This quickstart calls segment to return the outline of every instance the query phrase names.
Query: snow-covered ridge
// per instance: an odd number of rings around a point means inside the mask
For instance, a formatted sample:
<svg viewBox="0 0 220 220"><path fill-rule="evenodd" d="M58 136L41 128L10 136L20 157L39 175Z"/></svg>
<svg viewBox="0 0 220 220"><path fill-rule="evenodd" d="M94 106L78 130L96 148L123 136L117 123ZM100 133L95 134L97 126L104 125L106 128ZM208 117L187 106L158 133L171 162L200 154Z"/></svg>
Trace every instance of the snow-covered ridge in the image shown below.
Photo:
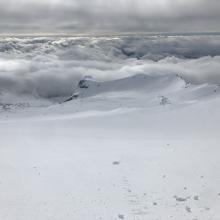
<svg viewBox="0 0 220 220"><path fill-rule="evenodd" d="M138 74L133 76L120 79L103 82L97 81L90 79L86 78L80 81L77 87L81 92L82 90L82 96L85 97L108 92L127 91L144 90L147 92L159 91L165 89L169 89L170 87L170 90L177 88L182 88L186 86L186 82L181 78L178 76L169 75L165 76L150 76L142 74Z"/></svg>
<svg viewBox="0 0 220 220"><path fill-rule="evenodd" d="M186 81L179 75L160 75L151 76L143 74L138 74L136 75L115 80L103 81L98 81L88 76L78 81L76 85L72 87L72 95L68 96L62 96L54 98L44 99L35 98L30 96L24 96L18 97L7 94L7 95L1 97L1 103L0 108L3 112L12 109L22 109L32 107L43 107L60 104L68 102L72 102L72 105L78 105L77 102L82 101L86 104L91 102L92 99L95 104L99 103L100 106L110 106L113 101L121 104L118 107L122 106L127 107L150 107L160 105L165 105L169 104L175 106L183 106L186 104L191 104L219 96L220 92L220 86L213 84L208 84L194 85Z"/></svg>
<svg viewBox="0 0 220 220"><path fill-rule="evenodd" d="M176 99L186 97L189 99L200 99L212 96L218 95L220 91L220 87L217 85L206 84L200 85L194 85L187 82L181 77L177 75L148 76L143 74L139 74L133 76L115 80L108 81L104 82L96 81L88 77L79 81L78 85L76 86L72 95L65 101L70 101L75 99L91 97L97 97L101 96L106 97L115 93L115 97L120 96L120 94L128 94L128 96L133 93L137 94L137 98L141 96L146 97L152 97L159 94L163 95L167 95L171 96Z"/></svg>

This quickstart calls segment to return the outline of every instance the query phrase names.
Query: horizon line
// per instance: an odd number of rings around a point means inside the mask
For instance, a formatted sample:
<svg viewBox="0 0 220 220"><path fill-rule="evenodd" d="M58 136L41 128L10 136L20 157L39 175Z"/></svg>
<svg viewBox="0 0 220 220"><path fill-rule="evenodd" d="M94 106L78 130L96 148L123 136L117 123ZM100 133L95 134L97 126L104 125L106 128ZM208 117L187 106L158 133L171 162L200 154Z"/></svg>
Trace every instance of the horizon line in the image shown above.
<svg viewBox="0 0 220 220"><path fill-rule="evenodd" d="M112 33L66 33L20 33L0 33L0 37L108 37L115 36L113 37L122 36L135 36L139 35L144 36L160 36L158 35L165 36L182 36L201 35L199 36L206 35L220 35L220 33L219 31L213 32L215 31L211 32L210 31L208 32L135 32L117 33L118 32Z"/></svg>

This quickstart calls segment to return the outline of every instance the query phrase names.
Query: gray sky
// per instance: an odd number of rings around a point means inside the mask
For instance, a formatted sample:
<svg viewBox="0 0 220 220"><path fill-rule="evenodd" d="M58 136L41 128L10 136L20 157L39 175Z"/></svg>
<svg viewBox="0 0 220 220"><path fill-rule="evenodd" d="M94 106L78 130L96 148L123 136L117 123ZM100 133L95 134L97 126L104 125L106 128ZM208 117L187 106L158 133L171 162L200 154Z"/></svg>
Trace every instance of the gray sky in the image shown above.
<svg viewBox="0 0 220 220"><path fill-rule="evenodd" d="M101 33L142 32L220 32L220 0L0 0L0 33L3 34L37 34L46 33L57 34L62 33L66 34L77 33Z"/></svg>

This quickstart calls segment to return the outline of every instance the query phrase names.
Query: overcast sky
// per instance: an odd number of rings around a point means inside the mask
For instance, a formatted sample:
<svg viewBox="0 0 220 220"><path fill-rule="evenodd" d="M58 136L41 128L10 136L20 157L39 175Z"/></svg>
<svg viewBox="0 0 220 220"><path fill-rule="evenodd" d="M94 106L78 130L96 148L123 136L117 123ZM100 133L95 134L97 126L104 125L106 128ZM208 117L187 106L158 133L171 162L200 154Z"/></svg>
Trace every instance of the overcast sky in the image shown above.
<svg viewBox="0 0 220 220"><path fill-rule="evenodd" d="M216 32L220 31L220 0L0 0L0 34L26 33L30 34L45 33L53 34L64 33L122 33L129 32L133 33L140 32L209 32L213 31Z"/></svg>

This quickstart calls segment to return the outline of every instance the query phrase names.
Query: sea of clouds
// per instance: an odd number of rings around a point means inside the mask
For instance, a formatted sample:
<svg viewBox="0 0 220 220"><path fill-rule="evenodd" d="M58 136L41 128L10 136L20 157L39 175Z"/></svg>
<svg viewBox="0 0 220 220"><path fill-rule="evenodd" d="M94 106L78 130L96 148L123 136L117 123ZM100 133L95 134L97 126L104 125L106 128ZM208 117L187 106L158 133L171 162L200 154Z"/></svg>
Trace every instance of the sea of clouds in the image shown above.
<svg viewBox="0 0 220 220"><path fill-rule="evenodd" d="M177 74L182 76L186 81L194 84L211 83L220 84L220 35L192 36L161 36L141 36L105 37L22 37L18 38L14 37L0 37L0 97L6 94L11 94L20 96L24 95L39 98L43 98L47 99L56 97L69 96L80 79L86 76L90 76L97 80L105 81L141 74L155 76L167 74Z"/></svg>

